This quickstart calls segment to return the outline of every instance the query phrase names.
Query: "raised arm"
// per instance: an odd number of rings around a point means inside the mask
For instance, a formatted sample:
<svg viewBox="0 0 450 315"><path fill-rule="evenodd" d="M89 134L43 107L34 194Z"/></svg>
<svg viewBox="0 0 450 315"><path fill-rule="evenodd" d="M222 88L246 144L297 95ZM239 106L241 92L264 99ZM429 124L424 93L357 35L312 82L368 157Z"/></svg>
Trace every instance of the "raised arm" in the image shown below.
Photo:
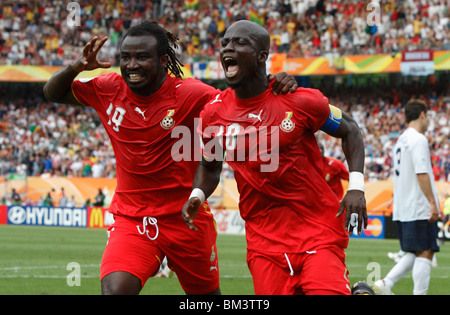
<svg viewBox="0 0 450 315"><path fill-rule="evenodd" d="M197 229L193 222L198 214L200 207L205 201L215 190L219 182L222 169L222 161L218 161L214 160L210 162L204 159L199 164L193 182L193 191L188 201L183 205L182 214L184 220L190 229L196 231Z"/></svg>
<svg viewBox="0 0 450 315"><path fill-rule="evenodd" d="M54 73L47 83L45 85L43 90L46 98L53 102L78 105L83 105L78 102L73 93L71 87L73 81L80 72L87 70L93 70L99 68L107 68L111 67L111 62L101 62L97 60L97 55L100 49L108 38L104 37L102 40L98 41L98 37L94 37L91 41L87 43L83 50L83 54L73 62Z"/></svg>

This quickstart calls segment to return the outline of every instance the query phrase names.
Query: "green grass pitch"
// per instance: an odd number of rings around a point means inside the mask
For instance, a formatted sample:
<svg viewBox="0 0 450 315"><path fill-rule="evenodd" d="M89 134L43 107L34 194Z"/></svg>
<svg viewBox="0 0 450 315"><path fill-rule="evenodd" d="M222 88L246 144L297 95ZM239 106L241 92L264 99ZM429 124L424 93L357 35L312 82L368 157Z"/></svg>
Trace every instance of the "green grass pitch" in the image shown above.
<svg viewBox="0 0 450 315"><path fill-rule="evenodd" d="M0 225L0 295L73 295L84 294L91 295L100 294L99 268L102 255L106 242L106 229L86 229ZM351 239L347 253L347 266L350 272L349 277L352 284L360 280L371 281L383 276L392 268L394 262L387 257L387 253L399 250L398 240L381 240ZM219 235L217 243L221 276L221 290L224 295L254 295L251 277L246 264L246 244L244 236L230 235ZM429 295L450 295L449 279L450 275L450 244L443 244L437 256L439 266L432 268ZM180 295L184 294L176 278L151 278L140 294L165 295ZM412 281L411 273L394 286L393 292L398 295L412 295ZM74 281L72 262L79 266L79 282Z"/></svg>

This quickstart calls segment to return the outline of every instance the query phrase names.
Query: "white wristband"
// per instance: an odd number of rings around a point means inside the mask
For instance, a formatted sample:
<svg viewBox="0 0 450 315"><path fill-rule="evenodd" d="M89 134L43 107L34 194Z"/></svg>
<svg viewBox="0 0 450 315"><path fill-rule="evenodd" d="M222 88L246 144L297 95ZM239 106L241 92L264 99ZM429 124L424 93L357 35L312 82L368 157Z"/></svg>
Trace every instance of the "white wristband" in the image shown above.
<svg viewBox="0 0 450 315"><path fill-rule="evenodd" d="M363 174L359 172L350 172L349 177L349 181L348 190L359 190L364 192L365 191L365 187L364 174Z"/></svg>
<svg viewBox="0 0 450 315"><path fill-rule="evenodd" d="M204 203L206 198L204 193L201 189L197 188L194 188L189 198L195 197L200 199L202 205Z"/></svg>

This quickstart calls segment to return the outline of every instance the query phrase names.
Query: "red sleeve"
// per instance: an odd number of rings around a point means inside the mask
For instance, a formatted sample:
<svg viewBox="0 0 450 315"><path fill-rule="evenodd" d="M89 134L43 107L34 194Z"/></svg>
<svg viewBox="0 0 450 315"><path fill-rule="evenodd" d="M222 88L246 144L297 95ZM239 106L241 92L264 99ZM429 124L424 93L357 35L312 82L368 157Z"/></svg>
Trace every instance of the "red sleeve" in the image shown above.
<svg viewBox="0 0 450 315"><path fill-rule="evenodd" d="M103 96L113 90L117 91L119 87L116 85L118 84L116 78L121 76L115 73L111 73L87 79L82 78L82 79L75 80L72 84L72 91L74 95L79 102L85 106L93 108L97 110L101 107L102 101Z"/></svg>
<svg viewBox="0 0 450 315"><path fill-rule="evenodd" d="M320 91L316 89L304 88L298 88L294 95L296 96L296 100L297 108L300 113L303 120L303 124L314 132L318 131L328 118L330 114L329 102L328 98L323 95Z"/></svg>

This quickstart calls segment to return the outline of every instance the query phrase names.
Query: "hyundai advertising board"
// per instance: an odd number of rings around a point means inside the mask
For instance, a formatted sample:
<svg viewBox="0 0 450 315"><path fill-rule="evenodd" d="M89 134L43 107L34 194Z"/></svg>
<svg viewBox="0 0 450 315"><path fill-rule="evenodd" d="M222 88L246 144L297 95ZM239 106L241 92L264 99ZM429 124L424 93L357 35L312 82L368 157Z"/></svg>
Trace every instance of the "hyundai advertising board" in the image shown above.
<svg viewBox="0 0 450 315"><path fill-rule="evenodd" d="M20 206L16 205L14 206L9 206L7 214L7 223L14 225L31 225L46 226L69 227L87 227L87 208L72 208L50 207L28 206Z"/></svg>

